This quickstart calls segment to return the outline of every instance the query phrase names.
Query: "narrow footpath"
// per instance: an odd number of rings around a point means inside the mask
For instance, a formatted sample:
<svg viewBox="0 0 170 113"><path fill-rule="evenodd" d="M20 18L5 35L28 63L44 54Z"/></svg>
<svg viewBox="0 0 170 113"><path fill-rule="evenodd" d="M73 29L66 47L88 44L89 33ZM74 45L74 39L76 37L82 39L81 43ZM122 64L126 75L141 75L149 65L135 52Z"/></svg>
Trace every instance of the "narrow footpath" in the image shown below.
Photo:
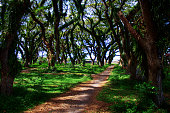
<svg viewBox="0 0 170 113"><path fill-rule="evenodd" d="M104 112L106 113L106 111L108 104L104 103L105 102L98 101L96 100L96 96L102 88L107 81L108 78L114 66L110 66L103 72L99 74L92 75L93 79L93 80L85 82L82 83L71 89L67 92L62 94L59 96L55 98L53 98L46 102L33 108L34 109L28 109L30 110L23 112L26 113L87 113Z"/></svg>

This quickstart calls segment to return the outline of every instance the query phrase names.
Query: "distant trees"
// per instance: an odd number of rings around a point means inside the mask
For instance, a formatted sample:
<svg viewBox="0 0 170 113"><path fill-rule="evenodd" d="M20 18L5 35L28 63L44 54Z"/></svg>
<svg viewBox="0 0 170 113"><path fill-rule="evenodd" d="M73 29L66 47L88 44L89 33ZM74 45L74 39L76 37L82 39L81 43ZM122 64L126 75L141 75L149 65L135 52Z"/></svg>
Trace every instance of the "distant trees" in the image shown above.
<svg viewBox="0 0 170 113"><path fill-rule="evenodd" d="M24 65L25 67L29 67L29 65L37 61L38 57L38 50L41 44L42 44L42 40L40 36L39 38L40 32L40 31L35 28L37 28L36 23L32 22L33 21L31 18L30 21L29 19L27 23L26 21L26 25L22 25L21 28L20 33L19 31L19 36L18 36L19 38L17 50L21 55L22 59L23 59Z"/></svg>
<svg viewBox="0 0 170 113"><path fill-rule="evenodd" d="M85 64L85 59L87 55L90 57L93 66L95 59L100 66L106 65L106 60L110 65L117 49L120 51L120 63L131 75L131 79L137 79L141 78L144 80L151 81L153 86L158 88L158 95L156 95L154 99L158 106L163 102L163 95L161 86L162 82L162 69L165 64L164 61L164 55L169 47L168 38L169 34L168 27L168 1L159 1L160 5L157 4L156 0L149 1L145 0L134 1L128 0L54 0L50 1L46 0L37 1L21 0L14 1L14 0L9 1L1 0L0 13L0 54L1 84L1 93L10 95L12 91L13 80L18 71L20 65L17 60L17 54L20 53L25 64L26 67L35 62L36 62L40 48L47 51L48 66L54 68L56 63L67 63L67 59L69 58L73 66L77 63Z"/></svg>

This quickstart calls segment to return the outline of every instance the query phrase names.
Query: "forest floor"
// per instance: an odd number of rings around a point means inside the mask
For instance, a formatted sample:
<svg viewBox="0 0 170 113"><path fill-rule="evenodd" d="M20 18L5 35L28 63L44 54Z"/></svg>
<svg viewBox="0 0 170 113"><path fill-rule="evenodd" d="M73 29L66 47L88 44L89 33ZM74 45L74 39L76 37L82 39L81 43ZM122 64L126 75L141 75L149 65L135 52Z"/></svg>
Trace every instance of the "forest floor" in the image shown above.
<svg viewBox="0 0 170 113"><path fill-rule="evenodd" d="M34 109L28 109L30 110L23 112L26 113L55 113L59 112L68 113L80 113L85 112L90 113L99 112L103 112L107 113L107 106L109 106L110 105L101 101L97 101L96 98L97 94L102 90L102 88L105 84L106 83L109 76L112 71L114 66L110 66L103 72L99 74L92 74L93 80L85 82L82 83L71 89L67 92L62 94L61 95L54 98L52 98L46 102L33 108Z"/></svg>

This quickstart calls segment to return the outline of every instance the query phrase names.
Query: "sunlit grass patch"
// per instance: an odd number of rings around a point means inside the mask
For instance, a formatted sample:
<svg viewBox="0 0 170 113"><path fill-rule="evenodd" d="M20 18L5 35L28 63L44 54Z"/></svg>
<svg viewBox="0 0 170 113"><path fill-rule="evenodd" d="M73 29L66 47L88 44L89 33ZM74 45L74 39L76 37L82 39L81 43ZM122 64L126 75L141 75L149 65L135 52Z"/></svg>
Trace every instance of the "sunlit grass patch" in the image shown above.
<svg viewBox="0 0 170 113"><path fill-rule="evenodd" d="M99 73L105 70L108 66L109 65L107 65L103 67L96 66L98 65L91 66L91 64L87 64L84 67L80 65L72 66L68 64L69 65L56 65L55 68L48 68L48 64L44 63L40 65L38 63L34 63L36 64L31 65L31 70L28 71L30 72L24 73L20 73L20 74L16 76L14 83L14 93L11 97L1 95L0 98L0 113L2 112L13 113L19 113L23 111L33 107L46 101L51 98L56 96L67 91L72 87L73 87L82 82L86 81L91 80L91 74L94 74Z"/></svg>
<svg viewBox="0 0 170 113"><path fill-rule="evenodd" d="M127 88L123 89L125 88L120 88L118 85L113 87L112 85L111 84L107 84L102 91L102 93L101 91L97 98L100 100L104 101L108 103L111 103L112 104L109 108L110 111L117 112L125 112L127 109L133 107L131 106L135 106L135 104L137 104L139 99L137 95L137 92L132 90L129 90L128 92ZM112 87L110 87L111 85Z"/></svg>
<svg viewBox="0 0 170 113"><path fill-rule="evenodd" d="M108 80L110 80L109 81L97 97L98 100L103 101L107 103L110 103L111 105L108 110L115 113L137 113L135 112L150 113L156 112L159 113L168 113L167 110L168 109L158 109L155 105L151 100L151 98L144 95L141 91L147 92L146 91L146 89L137 88L137 86L142 86L146 84L146 83L144 84L140 82L134 80L130 80L130 75L126 74L126 71L120 68L122 67L116 65L113 71Z"/></svg>

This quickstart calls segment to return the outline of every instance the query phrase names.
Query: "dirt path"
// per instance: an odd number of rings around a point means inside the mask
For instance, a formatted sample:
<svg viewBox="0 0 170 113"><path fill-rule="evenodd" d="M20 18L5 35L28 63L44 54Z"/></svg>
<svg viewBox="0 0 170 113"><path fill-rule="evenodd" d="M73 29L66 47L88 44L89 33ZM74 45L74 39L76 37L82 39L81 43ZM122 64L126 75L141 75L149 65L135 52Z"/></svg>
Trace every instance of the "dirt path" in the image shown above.
<svg viewBox="0 0 170 113"><path fill-rule="evenodd" d="M96 100L96 96L98 93L102 88L107 81L108 78L114 66L109 66L105 71L101 73L96 75L92 75L93 79L93 80L82 83L77 86L69 91L60 95L59 97L53 98L43 104L39 105L34 108L24 112L25 113L83 113L85 112L92 113L101 111L106 113L105 111L108 105L105 103Z"/></svg>

